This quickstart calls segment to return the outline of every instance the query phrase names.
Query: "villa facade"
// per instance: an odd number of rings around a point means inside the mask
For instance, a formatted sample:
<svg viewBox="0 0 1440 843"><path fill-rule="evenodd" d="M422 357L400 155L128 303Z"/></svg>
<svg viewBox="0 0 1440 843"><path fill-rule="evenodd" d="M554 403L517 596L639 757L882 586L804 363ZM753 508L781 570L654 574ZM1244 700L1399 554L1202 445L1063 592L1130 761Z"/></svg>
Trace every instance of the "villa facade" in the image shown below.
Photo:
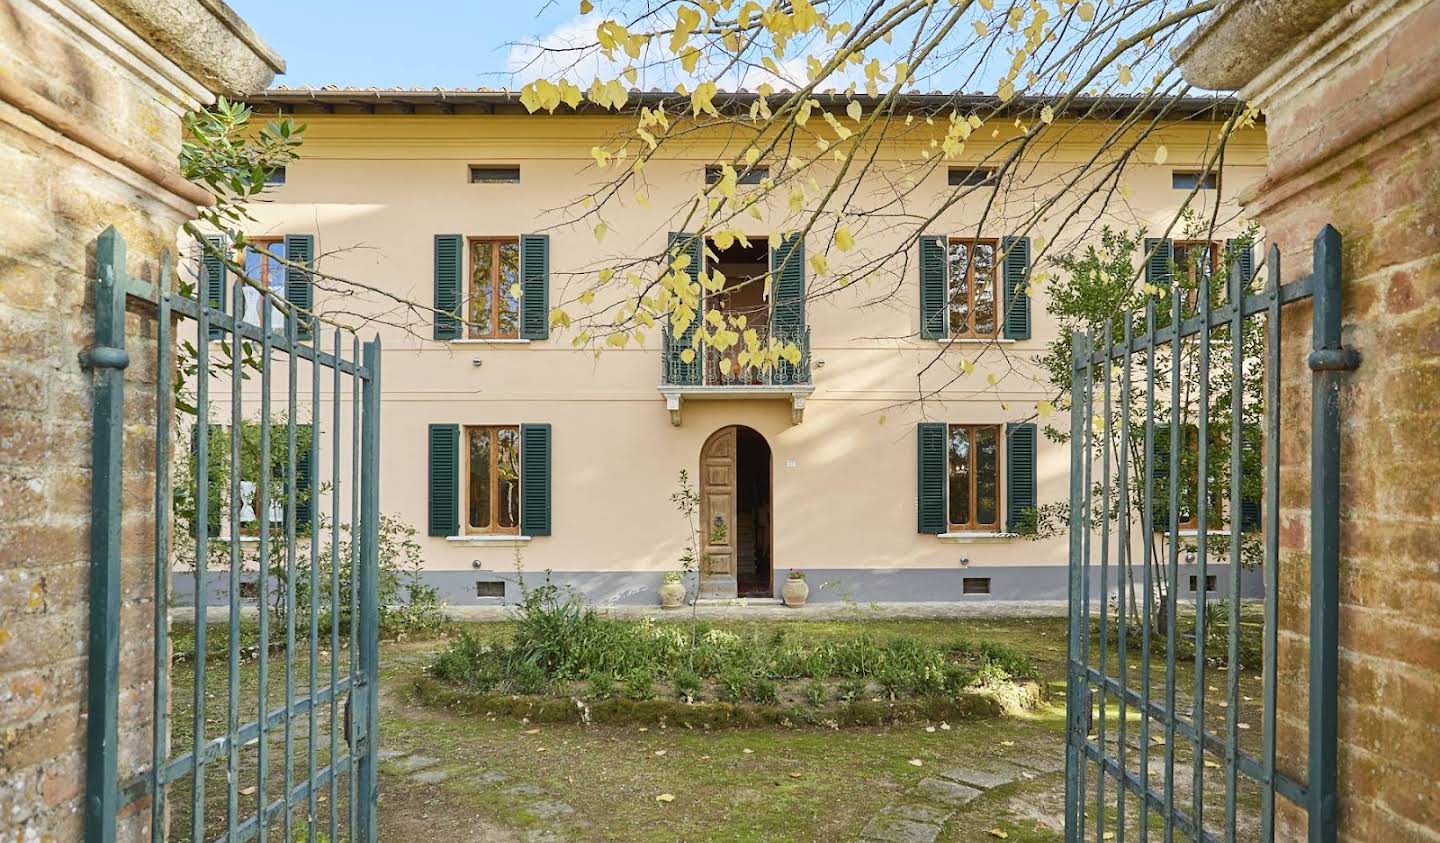
<svg viewBox="0 0 1440 843"><path fill-rule="evenodd" d="M251 275L383 340L381 510L420 527L426 578L456 605L516 599L519 577L570 584L597 603L653 603L664 572L678 570L692 529L672 500L682 469L699 497L700 595L776 598L788 570L805 571L813 601L1059 600L1067 595L1067 542L1023 536L1033 507L1065 500L1070 488L1068 446L1049 441L1038 404L1055 397L1036 361L1057 335L1044 284L1025 280L1055 270L1048 257L1099 236L1061 228L1070 209L1083 201L1111 227L1163 236L1187 196L1223 226L1210 242L1193 243L1174 230L1175 249L1222 249L1243 227L1229 198L1262 176L1265 160L1264 127L1245 128L1229 138L1219 174L1201 175L1221 133L1213 101L1196 101L1164 116L1114 183L1077 182L1073 199L1023 222L1118 130L1144 104L1120 99L1082 119L1058 118L1054 136L1001 182L986 185L992 164L1021 131L1009 116L974 134L961 157L937 163L923 155L935 133L923 119L885 142L854 195L861 213L853 250L837 251L819 229L804 241L782 234L786 196L763 204L744 243L701 243L675 214L739 148L734 133L716 130L670 143L643 170L643 203L630 186L595 216L587 199L616 176L591 154L634 121L601 111L531 115L505 92L276 89L249 101L261 117L283 111L307 125L301 153L253 210L250 241L317 267L313 284L250 254ZM605 286L590 300L599 270L663 254L672 242L731 281L707 295L707 306L745 315L757 333L796 345L801 357L762 372L744 371L713 350L686 361L683 341L658 324L619 348L592 337L576 346L584 315L605 306ZM900 112L924 116L948 98L914 95ZM934 218L931 210L966 183L981 186ZM323 446L313 468L329 477ZM576 324L551 323L558 307ZM1224 592L1224 565L1209 567ZM359 293L336 278L384 292ZM770 286L743 283L773 272ZM826 255L825 273L809 258Z"/></svg>

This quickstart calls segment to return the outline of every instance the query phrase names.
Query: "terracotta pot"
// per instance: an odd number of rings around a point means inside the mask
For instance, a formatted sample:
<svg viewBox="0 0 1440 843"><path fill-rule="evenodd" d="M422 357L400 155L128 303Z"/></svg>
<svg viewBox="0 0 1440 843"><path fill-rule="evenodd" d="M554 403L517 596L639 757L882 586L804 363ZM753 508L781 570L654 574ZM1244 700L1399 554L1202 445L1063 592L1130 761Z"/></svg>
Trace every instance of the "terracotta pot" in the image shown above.
<svg viewBox="0 0 1440 843"><path fill-rule="evenodd" d="M785 605L793 608L803 606L808 598L809 589L808 585L804 579L787 578L782 588L782 595Z"/></svg>
<svg viewBox="0 0 1440 843"><path fill-rule="evenodd" d="M660 604L663 609L677 609L682 607L687 593L686 587L681 581L665 581L658 590Z"/></svg>

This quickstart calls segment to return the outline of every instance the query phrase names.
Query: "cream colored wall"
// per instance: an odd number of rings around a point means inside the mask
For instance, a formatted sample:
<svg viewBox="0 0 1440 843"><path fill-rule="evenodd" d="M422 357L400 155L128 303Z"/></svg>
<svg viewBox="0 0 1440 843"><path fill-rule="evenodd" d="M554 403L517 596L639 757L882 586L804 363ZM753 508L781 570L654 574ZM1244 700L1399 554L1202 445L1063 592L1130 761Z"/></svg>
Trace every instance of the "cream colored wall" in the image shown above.
<svg viewBox="0 0 1440 843"><path fill-rule="evenodd" d="M1064 542L1013 539L960 546L915 531L915 423L920 420L977 423L1024 420L1047 393L1028 377L1039 372L1028 361L1056 332L1041 289L1032 305L1032 341L955 347L916 381L943 344L919 339L915 250L876 278L809 304L816 390L798 427L785 400L686 401L682 427L673 427L656 388L659 378L658 331L641 350L573 351L567 332L536 343L431 342L429 317L370 299L317 292L317 307L345 321L376 317L364 327L383 338L382 507L423 529L426 519L426 425L435 421L465 424L549 422L554 428L553 536L537 538L522 547L526 570L595 571L673 569L687 530L669 500L681 468L695 475L700 445L716 428L744 424L763 434L773 449L774 568L955 568L963 556L973 565L1058 566L1067 561ZM322 270L430 304L434 234L507 235L547 231L551 234L552 305L573 299L601 265L663 251L671 213L697 190L702 167L723 150L713 144L692 144L684 158L649 165L650 210L632 202L605 217L612 231L598 244L588 222L565 224L585 190L611 174L594 171L588 150L617 125L600 118L546 117L303 115L308 127L302 158L289 167L287 184L256 209L253 233L314 233ZM1215 126L1192 124L1162 131L1169 163L1131 165L1099 222L1123 228L1164 228L1185 196L1170 186L1171 169L1197 165ZM466 546L425 538L426 563L433 569L508 568L515 548ZM1027 173L1038 194L1091 153L1103 127L1082 126ZM1255 129L1230 141L1224 193L1234 195L1263 172L1263 135ZM1068 493L1068 451L1041 438L1038 501L1058 501ZM876 221L856 228L857 250L830 262L883 254L914 228ZM925 228L928 233L973 233L985 197L978 193ZM522 167L521 185L471 185L466 178L470 163L510 163ZM982 236L1000 236L1032 207L1033 195L1013 189ZM942 166L918 184L907 203L913 214L926 214L948 191ZM955 380L958 353L976 362L975 373ZM1062 214L1058 212L1034 233L1050 240ZM884 190L871 178L859 195ZM762 238L769 229L758 221L748 230ZM893 175L901 170L894 159L879 165ZM1137 158L1150 161L1154 148L1145 146Z"/></svg>

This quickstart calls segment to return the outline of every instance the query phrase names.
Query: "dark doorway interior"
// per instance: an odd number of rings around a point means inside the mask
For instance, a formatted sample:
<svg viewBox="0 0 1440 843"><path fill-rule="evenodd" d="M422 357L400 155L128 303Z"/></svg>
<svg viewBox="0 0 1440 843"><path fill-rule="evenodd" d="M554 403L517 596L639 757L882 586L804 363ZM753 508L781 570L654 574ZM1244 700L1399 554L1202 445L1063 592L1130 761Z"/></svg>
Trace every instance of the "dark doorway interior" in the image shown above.
<svg viewBox="0 0 1440 843"><path fill-rule="evenodd" d="M722 290L705 294L705 311L718 310L730 320L743 315L746 327L757 331L762 346L767 342L771 308L765 290L765 277L768 271L769 256L767 242L763 239L747 247L735 242L728 249L720 250L712 242L708 245L715 257L707 266L722 273L726 280ZM705 383L712 384L759 383L761 376L757 370L747 368L742 371L735 357L738 347L728 352L730 366L721 365L722 355L712 350L707 353Z"/></svg>
<svg viewBox="0 0 1440 843"><path fill-rule="evenodd" d="M736 562L738 595L742 597L773 597L771 541L771 456L768 444L761 435L748 427L737 427L736 521Z"/></svg>

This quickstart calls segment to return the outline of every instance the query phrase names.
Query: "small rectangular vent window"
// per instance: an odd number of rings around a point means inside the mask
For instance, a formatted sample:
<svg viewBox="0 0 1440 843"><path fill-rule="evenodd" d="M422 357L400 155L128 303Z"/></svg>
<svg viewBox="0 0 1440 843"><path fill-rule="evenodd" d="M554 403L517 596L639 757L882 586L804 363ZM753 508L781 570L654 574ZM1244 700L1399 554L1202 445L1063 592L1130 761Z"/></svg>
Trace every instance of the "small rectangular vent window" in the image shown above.
<svg viewBox="0 0 1440 843"><path fill-rule="evenodd" d="M270 186L274 186L285 185L287 173L285 166L279 166L267 172L265 176L264 183Z"/></svg>
<svg viewBox="0 0 1440 843"><path fill-rule="evenodd" d="M1205 577L1206 589L1207 592L1212 592L1216 590L1216 575L1208 575ZM1192 592L1196 591L1197 581L1197 577L1193 575L1189 577L1189 590Z"/></svg>
<svg viewBox="0 0 1440 843"><path fill-rule="evenodd" d="M1218 173L1212 171L1203 173L1196 171L1173 171L1172 176L1172 188L1179 190L1195 190L1198 184L1200 190L1215 190L1218 185Z"/></svg>
<svg viewBox="0 0 1440 843"><path fill-rule="evenodd" d="M768 167L762 166L756 166L746 170L737 169L737 184L744 185L758 185L769 176ZM705 180L707 184L713 185L720 181L722 174L722 167L718 165L710 165L705 168Z"/></svg>
<svg viewBox="0 0 1440 843"><path fill-rule="evenodd" d="M486 166L472 165L469 169L469 183L500 184L518 184L520 180L520 166Z"/></svg>
<svg viewBox="0 0 1440 843"><path fill-rule="evenodd" d="M993 168L971 168L953 167L948 169L948 185L953 186L972 186L993 185L997 177L996 172Z"/></svg>
<svg viewBox="0 0 1440 843"><path fill-rule="evenodd" d="M965 577L962 581L962 590L964 594L991 594L991 579L988 577Z"/></svg>
<svg viewBox="0 0 1440 843"><path fill-rule="evenodd" d="M482 598L505 598L505 582L496 580L498 581L477 581L476 586L476 596Z"/></svg>

